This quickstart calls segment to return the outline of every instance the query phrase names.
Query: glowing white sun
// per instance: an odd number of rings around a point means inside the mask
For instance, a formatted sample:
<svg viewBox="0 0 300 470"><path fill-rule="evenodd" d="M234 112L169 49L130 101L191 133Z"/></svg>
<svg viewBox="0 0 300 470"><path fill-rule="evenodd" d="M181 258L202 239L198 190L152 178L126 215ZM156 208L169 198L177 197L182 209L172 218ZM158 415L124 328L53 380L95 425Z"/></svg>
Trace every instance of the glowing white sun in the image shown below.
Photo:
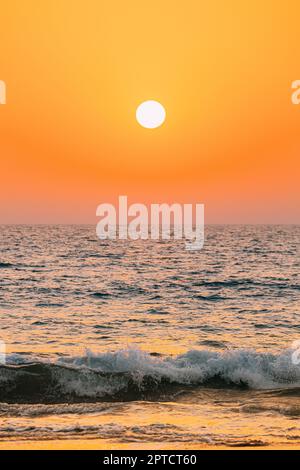
<svg viewBox="0 0 300 470"><path fill-rule="evenodd" d="M144 127L151 129L156 128L162 125L165 120L166 116L166 112L163 106L157 101L150 100L144 102L139 105L136 111L136 118L139 124Z"/></svg>

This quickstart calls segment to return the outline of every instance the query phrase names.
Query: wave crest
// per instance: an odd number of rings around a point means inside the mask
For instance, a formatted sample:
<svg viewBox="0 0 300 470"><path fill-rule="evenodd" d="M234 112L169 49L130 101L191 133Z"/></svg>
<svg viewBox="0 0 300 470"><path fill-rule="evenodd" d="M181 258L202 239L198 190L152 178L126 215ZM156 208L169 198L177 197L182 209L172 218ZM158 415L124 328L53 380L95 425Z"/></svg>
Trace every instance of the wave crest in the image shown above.
<svg viewBox="0 0 300 470"><path fill-rule="evenodd" d="M292 351L287 350L278 355L257 352L250 350L233 350L220 353L204 350L192 350L178 356L158 357L142 351L131 349L98 354L87 351L85 356L60 359L56 363L40 361L30 362L30 360L21 363L19 358L11 358L9 364L0 367L0 400L12 403L41 403L149 399L176 391L202 386L218 388L237 387L255 389L300 389L300 367L292 364L291 357Z"/></svg>

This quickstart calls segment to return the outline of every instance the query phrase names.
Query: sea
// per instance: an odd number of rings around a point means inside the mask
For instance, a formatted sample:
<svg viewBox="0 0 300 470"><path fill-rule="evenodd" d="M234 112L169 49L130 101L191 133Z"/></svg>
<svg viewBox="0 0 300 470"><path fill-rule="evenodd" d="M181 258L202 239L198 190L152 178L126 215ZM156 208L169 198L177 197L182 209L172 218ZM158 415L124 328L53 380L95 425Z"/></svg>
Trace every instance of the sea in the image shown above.
<svg viewBox="0 0 300 470"><path fill-rule="evenodd" d="M7 348L0 365L0 443L27 442L76 441L79 449L95 439L99 448L112 449L188 449L219 446L234 448L300 445L300 324L299 225L209 225L205 227L205 242L202 251L187 251L183 240L99 240L94 225L1 225L0 230L0 339Z"/></svg>

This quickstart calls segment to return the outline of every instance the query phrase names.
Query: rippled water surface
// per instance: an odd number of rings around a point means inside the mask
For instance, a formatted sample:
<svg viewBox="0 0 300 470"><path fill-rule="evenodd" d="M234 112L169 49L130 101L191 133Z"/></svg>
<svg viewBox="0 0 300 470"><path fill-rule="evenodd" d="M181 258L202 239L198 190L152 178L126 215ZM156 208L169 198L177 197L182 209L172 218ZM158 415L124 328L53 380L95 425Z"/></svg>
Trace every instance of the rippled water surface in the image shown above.
<svg viewBox="0 0 300 470"><path fill-rule="evenodd" d="M292 343L300 338L300 305L299 254L300 226L207 226L204 250L187 252L182 241L101 241L97 239L94 226L0 226L0 337L7 345L7 364L0 367L0 440L98 439L109 447L173 446L180 442L180 447L211 445L241 446L246 445L300 444L300 366L293 364L291 358Z"/></svg>

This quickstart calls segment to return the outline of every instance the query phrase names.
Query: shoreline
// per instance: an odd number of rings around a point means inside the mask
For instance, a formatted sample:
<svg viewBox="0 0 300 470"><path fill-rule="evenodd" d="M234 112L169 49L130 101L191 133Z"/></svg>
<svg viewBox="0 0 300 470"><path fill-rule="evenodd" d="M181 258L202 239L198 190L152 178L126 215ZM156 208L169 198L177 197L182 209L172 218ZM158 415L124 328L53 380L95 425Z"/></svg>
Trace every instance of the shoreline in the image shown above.
<svg viewBox="0 0 300 470"><path fill-rule="evenodd" d="M180 443L166 443L162 445L156 442L142 443L140 445L127 443L112 442L101 439L59 439L57 440L14 440L0 441L0 450L90 450L107 451L128 450L132 451L147 450L151 451L168 450L186 450L191 451L208 450L300 450L300 443L283 445L283 444L248 446L228 446L193 443L186 444L183 446L179 445Z"/></svg>

